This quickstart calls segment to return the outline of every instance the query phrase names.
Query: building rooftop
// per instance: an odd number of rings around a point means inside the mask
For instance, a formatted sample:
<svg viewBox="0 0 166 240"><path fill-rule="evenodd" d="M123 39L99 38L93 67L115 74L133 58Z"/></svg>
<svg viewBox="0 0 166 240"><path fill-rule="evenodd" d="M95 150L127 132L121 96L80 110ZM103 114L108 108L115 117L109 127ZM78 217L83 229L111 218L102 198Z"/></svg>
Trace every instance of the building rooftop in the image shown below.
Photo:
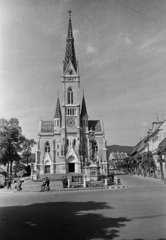
<svg viewBox="0 0 166 240"><path fill-rule="evenodd" d="M91 130L95 131L96 132L102 132L102 129L100 120L91 120L89 121L88 122L88 129Z"/></svg>

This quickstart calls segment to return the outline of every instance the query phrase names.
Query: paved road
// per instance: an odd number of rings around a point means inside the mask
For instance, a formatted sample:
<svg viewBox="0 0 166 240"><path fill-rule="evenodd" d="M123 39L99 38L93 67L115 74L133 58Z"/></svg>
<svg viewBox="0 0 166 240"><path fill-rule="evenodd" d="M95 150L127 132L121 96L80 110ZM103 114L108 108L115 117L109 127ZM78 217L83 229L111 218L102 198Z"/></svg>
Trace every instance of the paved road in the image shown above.
<svg viewBox="0 0 166 240"><path fill-rule="evenodd" d="M77 240L104 239L127 240L131 239L138 240L166 239L166 185L159 180L127 175L122 175L121 178L123 183L130 186L130 188L105 190L85 192L72 192L30 193L11 193L4 193L0 195L0 239L5 240L18 239L25 239L45 240L54 239Z"/></svg>

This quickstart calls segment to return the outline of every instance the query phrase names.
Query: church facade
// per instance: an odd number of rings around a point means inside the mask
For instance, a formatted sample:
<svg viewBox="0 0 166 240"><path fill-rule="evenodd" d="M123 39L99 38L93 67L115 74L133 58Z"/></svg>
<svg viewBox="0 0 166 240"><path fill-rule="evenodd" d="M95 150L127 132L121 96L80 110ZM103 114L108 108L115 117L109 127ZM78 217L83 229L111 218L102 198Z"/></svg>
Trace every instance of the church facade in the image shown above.
<svg viewBox="0 0 166 240"><path fill-rule="evenodd" d="M80 105L80 80L79 67L75 52L73 32L72 30L71 13L69 13L68 34L67 32L65 59L63 62L63 67L61 79L62 89L62 105L60 102L59 95L58 97L54 116L52 121L45 121L41 120L39 124L38 141L38 145L36 153L35 168L34 170L39 174L49 174L82 173L84 167L90 156L89 131L94 131L97 145L97 155L101 173L106 174L107 170L107 153L104 129L102 120L89 120L84 94Z"/></svg>

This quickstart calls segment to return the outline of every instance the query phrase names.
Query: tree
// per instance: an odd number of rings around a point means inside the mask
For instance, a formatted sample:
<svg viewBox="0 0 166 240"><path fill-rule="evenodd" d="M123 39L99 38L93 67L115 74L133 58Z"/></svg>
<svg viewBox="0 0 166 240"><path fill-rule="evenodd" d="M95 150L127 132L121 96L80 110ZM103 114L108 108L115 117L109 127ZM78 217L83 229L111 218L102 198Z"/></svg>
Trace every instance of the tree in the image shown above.
<svg viewBox="0 0 166 240"><path fill-rule="evenodd" d="M155 172L157 168L155 161L153 157L153 155L151 151L148 151L147 154L148 161L148 165L149 177L152 169L152 172L153 170L154 176L156 179L156 175Z"/></svg>
<svg viewBox="0 0 166 240"><path fill-rule="evenodd" d="M145 151L142 155L141 164L140 163L142 170L143 168L144 173L144 177L148 176L147 175L148 163L147 153Z"/></svg>
<svg viewBox="0 0 166 240"><path fill-rule="evenodd" d="M137 154L136 156L137 164L137 174L139 175L141 171L141 165L142 155L141 154Z"/></svg>
<svg viewBox="0 0 166 240"><path fill-rule="evenodd" d="M16 163L13 167L13 171L16 175L16 173L21 171L25 169L25 165L21 163Z"/></svg>
<svg viewBox="0 0 166 240"><path fill-rule="evenodd" d="M162 155L165 153L166 149L166 147L164 146L162 146L158 148L157 153L158 157L158 161L160 165L161 176L161 180L164 180L164 175L163 166L163 162L165 162L163 158L162 160Z"/></svg>
<svg viewBox="0 0 166 240"><path fill-rule="evenodd" d="M20 158L19 154L22 150L22 145L25 141L25 136L23 136L21 126L20 128L18 119L14 118L11 118L8 122L8 120L1 118L0 121L0 162L8 166L7 169L8 175L10 174L11 176L12 172L12 166L14 161L19 162Z"/></svg>
<svg viewBox="0 0 166 240"><path fill-rule="evenodd" d="M23 158L23 162L26 162L27 165L27 167L30 161L31 154L32 148L35 144L38 144L32 139L25 139L22 145L23 149L22 154Z"/></svg>
<svg viewBox="0 0 166 240"><path fill-rule="evenodd" d="M148 171L150 177L151 171L152 170L154 174L155 179L156 177L156 176L155 172L157 167L156 166L155 159L154 161L153 155L151 151L147 151L149 152L144 152L142 156L141 163L142 164L140 164L144 172L144 177L146 177Z"/></svg>

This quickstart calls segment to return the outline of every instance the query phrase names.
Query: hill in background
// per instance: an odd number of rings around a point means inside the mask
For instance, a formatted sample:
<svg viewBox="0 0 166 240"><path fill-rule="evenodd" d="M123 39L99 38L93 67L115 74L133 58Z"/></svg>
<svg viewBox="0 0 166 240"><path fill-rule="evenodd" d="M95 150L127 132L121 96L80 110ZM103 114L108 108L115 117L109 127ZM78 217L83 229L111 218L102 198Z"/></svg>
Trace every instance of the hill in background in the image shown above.
<svg viewBox="0 0 166 240"><path fill-rule="evenodd" d="M124 146L114 145L110 145L112 146L107 146L108 152L108 156L109 156L111 152L116 152L114 153L119 152L123 152L128 154L126 155L130 155L130 154L134 147L130 146Z"/></svg>

